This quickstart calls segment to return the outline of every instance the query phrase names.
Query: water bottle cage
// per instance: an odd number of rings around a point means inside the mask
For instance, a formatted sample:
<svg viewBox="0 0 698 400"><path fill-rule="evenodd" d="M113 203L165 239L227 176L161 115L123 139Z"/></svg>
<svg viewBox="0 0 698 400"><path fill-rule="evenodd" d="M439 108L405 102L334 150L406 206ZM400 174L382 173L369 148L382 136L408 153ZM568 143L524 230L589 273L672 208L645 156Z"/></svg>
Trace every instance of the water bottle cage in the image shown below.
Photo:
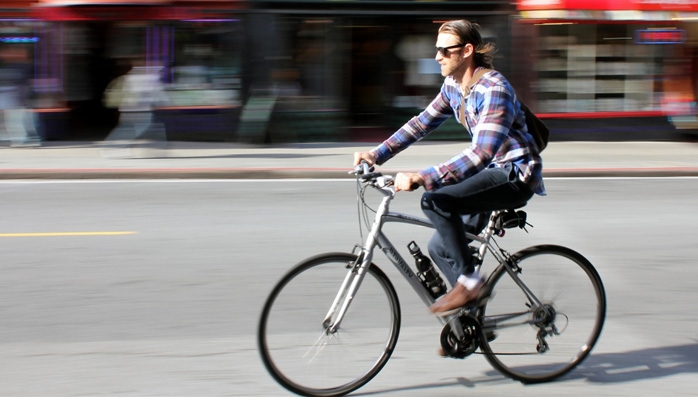
<svg viewBox="0 0 698 400"><path fill-rule="evenodd" d="M446 292L446 287L441 278L437 275L430 279L427 274L431 269L423 272L421 271L416 272L418 277L425 287L432 295L435 299L442 295Z"/></svg>
<svg viewBox="0 0 698 400"><path fill-rule="evenodd" d="M431 285L435 283L438 279L437 277L432 277L430 281L429 277L430 279L429 274L434 272L431 272L435 270L433 266L428 269L423 271L418 271L417 274L421 279L424 282Z"/></svg>

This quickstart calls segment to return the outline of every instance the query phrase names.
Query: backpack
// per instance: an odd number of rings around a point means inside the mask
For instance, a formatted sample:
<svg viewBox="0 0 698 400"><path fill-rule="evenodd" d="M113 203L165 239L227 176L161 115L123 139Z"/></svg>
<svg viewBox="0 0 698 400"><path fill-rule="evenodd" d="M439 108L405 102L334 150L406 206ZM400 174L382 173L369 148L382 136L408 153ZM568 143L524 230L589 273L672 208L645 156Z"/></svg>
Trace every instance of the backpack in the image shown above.
<svg viewBox="0 0 698 400"><path fill-rule="evenodd" d="M122 102L124 97L123 86L124 76L119 76L111 81L108 85L104 92L103 99L103 103L106 108L114 108L118 109Z"/></svg>
<svg viewBox="0 0 698 400"><path fill-rule="evenodd" d="M519 101L521 108L525 115L525 119L529 134L532 136L540 152L542 152L547 146L549 138L549 128L526 106L523 102ZM468 83L466 90L466 97L470 92L470 87L476 83L483 75L493 70L484 68L476 72ZM463 124L467 123L464 114L463 116ZM465 127L469 130L469 125Z"/></svg>

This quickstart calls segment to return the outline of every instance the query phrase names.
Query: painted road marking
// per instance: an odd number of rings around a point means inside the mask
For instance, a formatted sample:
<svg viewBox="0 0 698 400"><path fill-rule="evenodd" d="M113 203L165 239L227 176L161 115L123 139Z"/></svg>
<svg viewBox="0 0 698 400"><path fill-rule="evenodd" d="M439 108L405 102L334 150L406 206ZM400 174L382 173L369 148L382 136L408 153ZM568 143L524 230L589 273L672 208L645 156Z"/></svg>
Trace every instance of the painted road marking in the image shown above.
<svg viewBox="0 0 698 400"><path fill-rule="evenodd" d="M136 234L139 232L131 231L113 231L109 232L38 232L30 233L0 233L0 237L51 237L74 236L103 236L126 235Z"/></svg>
<svg viewBox="0 0 698 400"><path fill-rule="evenodd" d="M16 179L0 179L0 185L41 185L49 184L53 185L66 184L100 184L167 183L189 184L194 183L287 183L307 182L312 183L337 182L355 182L355 178L280 178L258 179L241 179L231 178L209 179L194 179L80 179L76 180L72 179L38 179L34 180ZM598 176L554 177L544 177L544 181L563 180L697 180L698 176Z"/></svg>

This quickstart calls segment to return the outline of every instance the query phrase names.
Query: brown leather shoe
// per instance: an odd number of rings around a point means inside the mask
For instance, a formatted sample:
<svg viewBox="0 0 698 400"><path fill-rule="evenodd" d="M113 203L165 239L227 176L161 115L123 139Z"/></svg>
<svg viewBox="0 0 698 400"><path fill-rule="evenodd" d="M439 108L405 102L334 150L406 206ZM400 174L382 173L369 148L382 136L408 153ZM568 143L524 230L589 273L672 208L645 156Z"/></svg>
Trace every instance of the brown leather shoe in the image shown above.
<svg viewBox="0 0 698 400"><path fill-rule="evenodd" d="M442 313L457 309L477 299L480 293L482 287L482 283L477 286L472 290L466 289L464 285L459 282L457 282L453 288L440 298L430 307L430 311L435 314Z"/></svg>

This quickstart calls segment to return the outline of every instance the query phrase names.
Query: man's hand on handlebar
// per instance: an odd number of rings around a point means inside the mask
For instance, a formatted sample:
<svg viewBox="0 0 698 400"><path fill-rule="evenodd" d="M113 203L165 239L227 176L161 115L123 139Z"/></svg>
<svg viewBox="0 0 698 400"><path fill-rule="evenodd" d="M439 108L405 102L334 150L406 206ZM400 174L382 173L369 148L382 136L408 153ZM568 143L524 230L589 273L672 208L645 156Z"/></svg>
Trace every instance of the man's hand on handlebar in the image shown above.
<svg viewBox="0 0 698 400"><path fill-rule="evenodd" d="M411 173L398 173L394 180L394 187L396 192L403 191L412 191L424 185L424 181L418 173ZM354 152L354 168L363 163L367 164L369 167L374 166L376 160L372 153L368 152ZM355 168L355 173L363 173L356 168ZM363 174L368 172L364 164L364 169ZM372 172L373 168L370 169Z"/></svg>
<svg viewBox="0 0 698 400"><path fill-rule="evenodd" d="M413 191L419 187L424 185L424 181L421 176L417 173L411 173L398 173L395 178L394 187L396 192L403 191Z"/></svg>
<svg viewBox="0 0 698 400"><path fill-rule="evenodd" d="M355 152L354 155L354 161L353 166L357 166L358 165L363 161L365 161L369 166L373 166L375 163L375 158L371 153L367 152Z"/></svg>

